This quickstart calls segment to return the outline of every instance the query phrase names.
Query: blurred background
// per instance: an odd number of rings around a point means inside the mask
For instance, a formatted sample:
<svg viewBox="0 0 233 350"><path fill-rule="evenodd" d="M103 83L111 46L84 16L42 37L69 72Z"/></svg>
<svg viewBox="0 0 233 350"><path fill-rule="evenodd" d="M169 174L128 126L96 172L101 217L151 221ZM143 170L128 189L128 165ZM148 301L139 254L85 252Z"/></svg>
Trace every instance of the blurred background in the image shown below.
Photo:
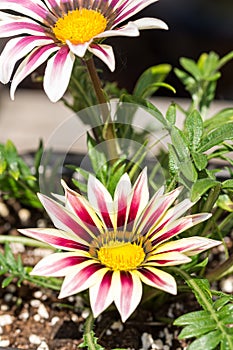
<svg viewBox="0 0 233 350"><path fill-rule="evenodd" d="M201 53L213 51L222 56L233 50L233 0L161 0L151 5L143 11L136 17L155 17L161 19L167 23L170 31L154 30L141 31L140 37L136 38L115 38L107 41L113 43L117 62L116 71L110 74L104 66L104 75L107 79L117 81L121 87L125 87L131 90L140 74L150 66L162 63L168 63L175 67L179 67L179 58L183 56L197 60ZM233 99L233 61L224 66L222 70L222 78L219 82L218 86L217 95L217 99ZM176 88L178 97L186 97L186 93L173 73L170 73L167 81ZM172 96L171 92L164 89L160 89L157 94L165 96Z"/></svg>

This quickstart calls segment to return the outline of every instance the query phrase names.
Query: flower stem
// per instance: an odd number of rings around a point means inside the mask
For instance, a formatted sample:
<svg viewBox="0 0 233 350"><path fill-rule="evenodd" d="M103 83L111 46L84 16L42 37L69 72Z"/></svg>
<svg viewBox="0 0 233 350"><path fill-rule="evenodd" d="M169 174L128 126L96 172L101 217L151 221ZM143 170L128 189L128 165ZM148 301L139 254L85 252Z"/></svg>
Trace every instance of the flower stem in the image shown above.
<svg viewBox="0 0 233 350"><path fill-rule="evenodd" d="M32 239L24 237L18 236L12 236L0 235L0 244L11 243L20 243L27 246L43 248L51 249L55 249L54 248L45 243Z"/></svg>
<svg viewBox="0 0 233 350"><path fill-rule="evenodd" d="M210 282L215 281L216 281L229 274L233 272L233 255L230 256L230 257L216 268L209 272L206 276L206 277Z"/></svg>
<svg viewBox="0 0 233 350"><path fill-rule="evenodd" d="M118 158L118 153L114 127L114 125L111 119L110 112L107 106L107 101L102 88L101 86L101 82L97 73L93 58L91 58L85 61L90 78L93 84L93 85L96 95L98 101L102 106L101 105L102 116L102 120L104 125L103 132L103 138L107 141L107 148L108 154L110 161L110 163L114 163L119 157Z"/></svg>

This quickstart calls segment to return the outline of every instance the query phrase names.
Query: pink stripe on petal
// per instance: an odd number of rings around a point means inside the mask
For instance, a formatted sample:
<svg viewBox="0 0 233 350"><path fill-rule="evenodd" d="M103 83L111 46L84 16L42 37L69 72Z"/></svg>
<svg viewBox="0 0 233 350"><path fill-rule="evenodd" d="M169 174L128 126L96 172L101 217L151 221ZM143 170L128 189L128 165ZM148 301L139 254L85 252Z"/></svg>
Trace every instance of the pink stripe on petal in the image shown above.
<svg viewBox="0 0 233 350"><path fill-rule="evenodd" d="M78 250L89 251L89 247L78 242L65 236L65 232L60 231L55 229L41 229L37 228L39 229L23 229L17 230L21 233L32 238L34 238L51 245L57 248L61 248L65 250Z"/></svg>
<svg viewBox="0 0 233 350"><path fill-rule="evenodd" d="M17 61L32 51L35 47L40 46L46 45L52 42L52 40L48 38L39 36L27 36L23 37L19 37L9 40L1 54L0 59L0 78L2 83L8 83L10 79L13 72L14 67Z"/></svg>
<svg viewBox="0 0 233 350"><path fill-rule="evenodd" d="M134 220L138 218L142 211L146 206L148 203L149 197L149 193L147 181L147 169L145 168L141 173L133 187L133 191L128 217L128 224L133 224Z"/></svg>
<svg viewBox="0 0 233 350"><path fill-rule="evenodd" d="M24 15L29 16L37 20L41 20L45 19L48 15L48 11L42 1L33 0L6 0L8 1L1 0L0 3L0 9L7 10L12 10L20 13Z"/></svg>
<svg viewBox="0 0 233 350"><path fill-rule="evenodd" d="M101 44L97 44L91 43L88 49L91 52L105 63L113 73L114 69L115 71L115 58L112 47L108 45Z"/></svg>
<svg viewBox="0 0 233 350"><path fill-rule="evenodd" d="M26 22L26 19L24 20L7 23L5 23L5 21L0 22L0 38L23 34L38 35L46 34L45 33L44 28L40 25L39 25L34 22L30 21Z"/></svg>
<svg viewBox="0 0 233 350"><path fill-rule="evenodd" d="M177 288L175 280L171 275L163 271L153 267L146 267L144 268L137 269L141 279L145 284L147 284L151 286L162 290L172 294L177 294Z"/></svg>
<svg viewBox="0 0 233 350"><path fill-rule="evenodd" d="M99 271L103 269L103 268L100 264L93 261L87 266L82 267L81 265L80 268L78 272L66 277L63 283L59 298L63 298L80 292L90 287L94 282L95 278L95 274Z"/></svg>
<svg viewBox="0 0 233 350"><path fill-rule="evenodd" d="M127 211L128 203L130 198L131 190L132 188L130 179L127 173L125 173L120 179L115 190L114 197L114 203L117 203L117 227L124 227L126 220Z"/></svg>
<svg viewBox="0 0 233 350"><path fill-rule="evenodd" d="M142 295L142 285L139 277L136 271L129 272L123 271L116 271L113 275L113 286L115 293L114 299L116 306L118 309L122 319L122 322L125 322L128 317L132 314L138 305L141 299Z"/></svg>
<svg viewBox="0 0 233 350"><path fill-rule="evenodd" d="M88 179L88 199L90 203L93 207L98 215L102 218L108 228L113 228L113 223L111 219L111 211L113 211L113 202L112 198L110 194L101 182L93 176L91 174Z"/></svg>
<svg viewBox="0 0 233 350"><path fill-rule="evenodd" d="M88 258L83 256L70 256L70 252L69 254L68 252L69 256L67 256L67 253L55 253L45 257L45 258L39 261L30 274L32 275L49 276L60 277L65 276L70 269L72 267L88 260Z"/></svg>
<svg viewBox="0 0 233 350"><path fill-rule="evenodd" d="M15 100L14 99L14 97L15 91L20 82L30 74L37 68L46 61L51 54L52 54L59 49L58 48L55 44L49 44L51 45L46 45L38 48L32 51L23 61L19 66L13 78L11 86L10 93L11 99Z"/></svg>
<svg viewBox="0 0 233 350"><path fill-rule="evenodd" d="M151 234L152 245L154 246L162 242L164 242L175 236L180 233L206 220L211 217L211 214L202 213L200 214L196 214L187 216L179 219L169 224L166 228L166 226L160 231L156 230ZM155 239L152 239L153 235Z"/></svg>
<svg viewBox="0 0 233 350"><path fill-rule="evenodd" d="M81 222L78 222L72 213L67 211L64 207L57 203L53 200L46 196L42 194L38 195L42 203L52 220L55 226L65 231L69 230L76 234L80 239L84 241L83 243L88 242L90 242L93 238L81 224Z"/></svg>
<svg viewBox="0 0 233 350"><path fill-rule="evenodd" d="M112 278L112 271L107 271L104 275L102 279L91 287L90 288L90 295L91 307L93 311L94 317L96 317L101 313L111 304L113 300L113 296L111 292Z"/></svg>
<svg viewBox="0 0 233 350"><path fill-rule="evenodd" d="M68 46L62 46L58 52L49 59L45 70L44 79L44 89L47 95L52 102L56 102L63 96L67 89L70 79L71 74L73 67L75 57L69 50Z"/></svg>
<svg viewBox="0 0 233 350"><path fill-rule="evenodd" d="M135 5L135 1L127 2L129 3L125 6L126 1L117 9L118 14L115 20L113 25L114 27L120 23L133 16L142 10L146 7L155 2L159 0L142 0Z"/></svg>

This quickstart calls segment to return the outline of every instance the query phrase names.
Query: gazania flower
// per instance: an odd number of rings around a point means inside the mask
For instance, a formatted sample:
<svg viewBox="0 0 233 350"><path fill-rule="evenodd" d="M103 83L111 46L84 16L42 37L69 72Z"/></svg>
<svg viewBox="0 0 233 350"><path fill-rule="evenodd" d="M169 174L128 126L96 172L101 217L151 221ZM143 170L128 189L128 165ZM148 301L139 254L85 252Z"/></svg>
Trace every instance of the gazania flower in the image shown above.
<svg viewBox="0 0 233 350"><path fill-rule="evenodd" d="M171 240L178 234L209 218L211 214L203 213L181 217L193 204L187 199L173 205L182 189L179 188L164 195L162 188L149 200L146 168L138 178L133 187L127 174L123 175L118 182L113 198L101 182L93 176L89 176L88 187L88 200L70 189L64 184L65 190L66 208L44 195L40 195L41 200L57 229L43 228L20 230L23 234L40 240L65 251L54 253L44 258L34 267L32 274L44 276L65 276L61 289L59 297L63 298L83 291L89 288L91 308L95 317L102 313L113 301L119 311L123 322L130 316L140 302L142 295L142 282L148 285L172 294L177 294L176 280L168 273L163 271L163 267L183 264L191 261L189 256L194 255L219 244L221 242L201 237L194 237Z"/></svg>
<svg viewBox="0 0 233 350"><path fill-rule="evenodd" d="M18 36L8 42L2 54L0 62L0 79L2 83L9 83L16 62L26 56L14 75L11 87L11 98L14 99L14 94L18 84L44 62L48 60L44 78L44 89L50 99L54 102L60 99L66 91L70 78L75 56L83 58L87 51L101 59L113 71L115 67L114 55L111 46L101 44L104 38L115 36L139 36L139 29L147 29L158 28L167 29L167 25L163 21L153 18L142 18L121 26L122 22L128 19L157 0L31 0L0 0L0 9L6 11L12 10L22 15L19 16L10 15L4 12L0 13L0 37Z"/></svg>

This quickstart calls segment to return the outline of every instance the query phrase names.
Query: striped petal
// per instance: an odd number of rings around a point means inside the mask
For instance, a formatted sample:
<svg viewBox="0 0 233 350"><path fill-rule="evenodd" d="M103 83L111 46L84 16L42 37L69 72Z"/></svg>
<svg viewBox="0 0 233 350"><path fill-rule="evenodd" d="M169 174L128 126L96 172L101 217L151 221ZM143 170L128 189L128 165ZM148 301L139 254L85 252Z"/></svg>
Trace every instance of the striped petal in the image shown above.
<svg viewBox="0 0 233 350"><path fill-rule="evenodd" d="M96 44L92 43L89 47L88 50L100 59L109 67L110 71L114 71L115 69L115 58L112 47L108 45L101 44Z"/></svg>
<svg viewBox="0 0 233 350"><path fill-rule="evenodd" d="M169 224L162 229L163 230L153 232L150 237L152 245L154 246L161 243L166 241L173 237L190 228L206 220L211 217L211 214L203 213L199 213L201 214L196 214L184 217Z"/></svg>
<svg viewBox="0 0 233 350"><path fill-rule="evenodd" d="M175 279L169 274L168 273L153 267L146 267L144 268L140 268L138 271L140 278L142 281L144 283L155 288L162 290L171 294L177 294L177 287Z"/></svg>
<svg viewBox="0 0 233 350"><path fill-rule="evenodd" d="M121 316L122 322L125 322L128 317L132 314L140 302L142 295L142 285L139 277L135 270L132 272L128 271L115 271L113 274L113 278L112 282L114 291L114 301L119 312Z"/></svg>
<svg viewBox="0 0 233 350"><path fill-rule="evenodd" d="M14 97L15 91L20 82L33 72L36 69L47 60L49 56L59 49L55 44L51 44L49 45L43 46L33 50L23 61L19 66L13 78L10 90L10 95L12 100L14 100Z"/></svg>
<svg viewBox="0 0 233 350"><path fill-rule="evenodd" d="M111 195L100 181L93 176L91 174L88 179L88 184L87 189L88 187L87 195L88 193L88 199L90 203L93 207L98 215L102 218L105 223L107 227L112 228L114 224L115 220L115 216L113 210L113 200Z"/></svg>
<svg viewBox="0 0 233 350"><path fill-rule="evenodd" d="M95 260L90 260L82 263L72 268L72 272L67 275L64 280L60 291L59 298L65 298L65 297L79 293L89 288L102 278L102 277L108 270L107 268L103 268L100 264L95 262Z"/></svg>
<svg viewBox="0 0 233 350"><path fill-rule="evenodd" d="M39 198L54 224L58 228L62 230L76 234L77 238L80 242L84 244L88 244L95 236L93 234L85 225L79 218L70 212L65 208L50 198L44 195L38 194Z"/></svg>
<svg viewBox="0 0 233 350"><path fill-rule="evenodd" d="M0 36L1 38L6 37L10 37L15 35L26 34L39 36L46 35L43 27L34 21L27 18L12 16L8 21L4 20L0 22Z"/></svg>
<svg viewBox="0 0 233 350"><path fill-rule="evenodd" d="M134 227L135 225L137 220L141 213L148 203L149 199L149 193L147 181L147 169L145 168L140 174L135 183L133 187L132 194L131 203L129 207L128 219L128 223L131 224L134 222Z"/></svg>
<svg viewBox="0 0 233 350"><path fill-rule="evenodd" d="M143 213L138 226L139 231L143 234L148 234L157 226L159 222L164 216L169 207L171 206L180 193L182 189L178 188L173 191L172 191L167 194L160 196L156 193L152 198L150 202Z"/></svg>
<svg viewBox="0 0 233 350"><path fill-rule="evenodd" d="M112 282L112 271L106 271L106 272L95 284L90 287L89 291L91 308L93 312L94 317L98 317L98 315L104 311L113 301L114 292Z"/></svg>
<svg viewBox="0 0 233 350"><path fill-rule="evenodd" d="M183 264L191 261L192 260L185 255L179 252L175 251L167 253L162 252L158 254L156 249L155 252L152 256L148 257L146 263L143 264L143 266L173 266Z"/></svg>
<svg viewBox="0 0 233 350"><path fill-rule="evenodd" d="M103 226L102 222L98 217L93 209L85 198L69 188L65 183L66 182L62 181L62 184L65 190L66 195L66 205L67 209L77 215L82 222L97 235L97 232L99 235L99 232L103 232Z"/></svg>
<svg viewBox="0 0 233 350"><path fill-rule="evenodd" d="M162 29L167 30L168 28L167 24L161 20L154 18L140 18L142 19L135 20L133 23L137 26L139 30L156 29Z"/></svg>
<svg viewBox="0 0 233 350"><path fill-rule="evenodd" d="M132 22L128 22L126 25L120 28L117 28L117 30L109 30L99 34L94 38L104 38L118 36L125 36L134 37L139 36L140 32L139 34L138 26Z"/></svg>
<svg viewBox="0 0 233 350"><path fill-rule="evenodd" d="M56 277L62 277L72 272L72 268L88 260L88 254L87 252L85 257L84 253L81 257L80 252L78 253L73 252L71 253L66 253L62 252L64 253L55 253L45 257L41 260L36 265L33 269L30 274L33 275Z"/></svg>
<svg viewBox="0 0 233 350"><path fill-rule="evenodd" d="M115 19L113 24L113 28L114 27L120 23L133 16L151 4L159 0L142 0L140 1L130 1L125 1L117 10L118 14Z"/></svg>
<svg viewBox="0 0 233 350"><path fill-rule="evenodd" d="M0 3L0 9L5 10L11 10L22 14L30 17L37 20L42 21L48 16L48 10L41 0L37 0L1 0Z"/></svg>
<svg viewBox="0 0 233 350"><path fill-rule="evenodd" d="M51 228L38 228L32 229L34 228L30 229L19 229L18 231L23 234L32 238L39 240L59 249L63 249L68 251L79 250L84 251L84 252L89 250L89 247L83 244L79 241L77 236L71 233L67 233L67 232Z"/></svg>
<svg viewBox="0 0 233 350"><path fill-rule="evenodd" d="M16 62L29 53L36 47L41 46L47 45L53 42L50 38L41 37L33 36L35 37L28 36L16 38L9 40L5 47L0 56L0 78L1 82L5 84L8 83L12 75Z"/></svg>
<svg viewBox="0 0 233 350"><path fill-rule="evenodd" d="M58 52L49 59L45 70L44 79L44 89L47 95L52 102L56 102L63 96L67 89L69 83L72 70L75 59L75 56L70 51L67 46L62 46Z"/></svg>
<svg viewBox="0 0 233 350"><path fill-rule="evenodd" d="M129 177L127 173L125 173L120 179L116 187L114 195L114 202L116 206L117 212L117 228L124 227L126 220L127 211L128 205L130 199L130 195L132 190L131 182Z"/></svg>
<svg viewBox="0 0 233 350"><path fill-rule="evenodd" d="M184 253L189 256L195 255L208 249L210 249L221 244L222 244L222 242L203 237L193 236L195 237L192 237L180 239L176 241L167 242L158 246L156 249L156 253L166 253L179 252Z"/></svg>

